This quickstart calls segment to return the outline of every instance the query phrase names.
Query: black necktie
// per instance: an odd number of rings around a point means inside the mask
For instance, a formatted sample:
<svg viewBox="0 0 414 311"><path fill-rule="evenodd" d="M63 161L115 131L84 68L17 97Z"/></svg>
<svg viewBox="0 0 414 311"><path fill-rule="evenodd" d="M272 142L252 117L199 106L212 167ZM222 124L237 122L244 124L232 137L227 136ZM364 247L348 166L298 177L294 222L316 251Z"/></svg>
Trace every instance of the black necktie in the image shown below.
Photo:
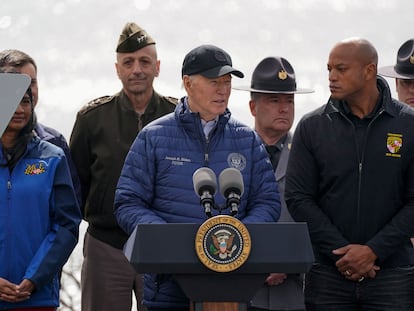
<svg viewBox="0 0 414 311"><path fill-rule="evenodd" d="M268 153L270 161L271 161L273 169L275 172L280 156L280 151L278 147L274 145L269 145L265 147Z"/></svg>

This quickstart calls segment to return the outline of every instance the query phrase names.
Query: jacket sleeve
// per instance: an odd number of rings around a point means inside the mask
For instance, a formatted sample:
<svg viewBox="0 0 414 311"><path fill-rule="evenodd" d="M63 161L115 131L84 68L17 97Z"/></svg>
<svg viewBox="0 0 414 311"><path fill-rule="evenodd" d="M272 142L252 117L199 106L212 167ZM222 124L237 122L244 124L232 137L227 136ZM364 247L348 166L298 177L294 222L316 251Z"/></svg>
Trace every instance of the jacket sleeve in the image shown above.
<svg viewBox="0 0 414 311"><path fill-rule="evenodd" d="M312 136L314 132L310 123L302 120L297 126L293 139L287 168L286 179L285 197L288 209L295 221L300 222L307 222L308 228L314 249L319 252L335 261L339 258L332 254L332 250L349 244L335 225L333 225L329 218L318 205L319 173L316 161L312 151ZM314 139L321 139L319 136Z"/></svg>
<svg viewBox="0 0 414 311"><path fill-rule="evenodd" d="M150 141L147 137L145 129L140 132L132 145L124 163L116 190L114 203L115 215L120 226L127 234L131 234L135 228L140 223L166 223L166 221L154 213L151 209L151 202L153 202L155 170L155 161Z"/></svg>
<svg viewBox="0 0 414 311"><path fill-rule="evenodd" d="M88 122L85 122L82 116L78 113L72 132L70 140L70 150L71 158L78 174L78 180L80 184L80 189L81 197L80 208L83 216L85 216L85 205L90 186L91 181L90 166L91 168L90 149L88 132Z"/></svg>
<svg viewBox="0 0 414 311"><path fill-rule="evenodd" d="M246 214L243 218L239 219L245 223L266 222L276 222L279 218L281 210L280 198L277 183L266 150L256 135L253 142L252 155L252 169L250 173L251 178L250 185L250 189L248 195L247 210Z"/></svg>
<svg viewBox="0 0 414 311"><path fill-rule="evenodd" d="M30 279L35 285L37 289L50 282L61 270L78 242L79 226L81 220L81 216L66 159L63 155L59 160L55 172L52 191L50 201L50 231L45 237L27 269L24 278Z"/></svg>

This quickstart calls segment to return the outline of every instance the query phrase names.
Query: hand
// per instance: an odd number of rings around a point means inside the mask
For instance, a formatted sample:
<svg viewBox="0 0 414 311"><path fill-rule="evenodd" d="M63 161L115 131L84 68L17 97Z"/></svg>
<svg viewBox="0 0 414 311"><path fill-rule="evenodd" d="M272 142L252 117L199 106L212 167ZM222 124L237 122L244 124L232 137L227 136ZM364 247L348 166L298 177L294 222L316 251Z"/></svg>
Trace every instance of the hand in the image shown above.
<svg viewBox="0 0 414 311"><path fill-rule="evenodd" d="M30 293L32 293L25 290L23 290L19 289L19 285L12 283L5 279L1 278L0 279L0 300L6 301L11 303L18 302L26 300L30 298Z"/></svg>
<svg viewBox="0 0 414 311"><path fill-rule="evenodd" d="M27 298L27 299L30 298L31 293L35 290L35 286L32 281L28 280L29 279L24 279L17 287L17 289L20 294L20 295L28 297Z"/></svg>
<svg viewBox="0 0 414 311"><path fill-rule="evenodd" d="M16 287L17 285L10 282L5 279L1 278L0 279L0 300L6 301L9 302L14 302L17 292Z"/></svg>
<svg viewBox="0 0 414 311"><path fill-rule="evenodd" d="M374 278L376 275L376 273L380 268L374 264L377 257L370 247L364 245L354 244L350 244L346 246L332 251L337 255L342 256L336 263L339 272L343 274L346 278L355 281L362 281L366 277Z"/></svg>
<svg viewBox="0 0 414 311"><path fill-rule="evenodd" d="M278 273L271 273L266 279L265 283L270 286L274 286L277 285L282 284L287 277L287 275L286 274Z"/></svg>

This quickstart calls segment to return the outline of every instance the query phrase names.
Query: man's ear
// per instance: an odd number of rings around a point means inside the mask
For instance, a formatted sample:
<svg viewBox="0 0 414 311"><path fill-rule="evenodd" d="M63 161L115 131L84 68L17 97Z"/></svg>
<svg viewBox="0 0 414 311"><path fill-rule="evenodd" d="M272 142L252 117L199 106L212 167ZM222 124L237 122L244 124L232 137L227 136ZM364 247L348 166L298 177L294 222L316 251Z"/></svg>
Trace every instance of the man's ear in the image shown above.
<svg viewBox="0 0 414 311"><path fill-rule="evenodd" d="M191 81L190 76L186 75L184 75L182 79L183 83L183 85L186 91L188 92L188 91L191 87Z"/></svg>
<svg viewBox="0 0 414 311"><path fill-rule="evenodd" d="M155 76L158 77L160 72L160 60L157 60L156 67L156 72Z"/></svg>
<svg viewBox="0 0 414 311"><path fill-rule="evenodd" d="M371 64L366 65L365 70L366 78L367 80L376 79L377 73L377 65L373 63L369 63Z"/></svg>
<svg viewBox="0 0 414 311"><path fill-rule="evenodd" d="M249 105L252 116L256 117L256 112L255 107L256 109L256 104L255 100L251 99L249 102Z"/></svg>
<svg viewBox="0 0 414 311"><path fill-rule="evenodd" d="M118 67L118 63L116 61L115 64L114 63L116 71L118 78L120 78L119 73Z"/></svg>

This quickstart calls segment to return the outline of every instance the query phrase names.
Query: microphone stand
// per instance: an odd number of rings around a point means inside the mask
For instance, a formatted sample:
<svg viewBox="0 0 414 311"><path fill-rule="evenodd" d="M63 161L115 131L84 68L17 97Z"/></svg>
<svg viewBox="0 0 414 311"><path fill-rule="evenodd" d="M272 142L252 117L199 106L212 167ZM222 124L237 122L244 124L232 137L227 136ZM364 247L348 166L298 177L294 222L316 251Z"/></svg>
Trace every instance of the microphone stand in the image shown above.
<svg viewBox="0 0 414 311"><path fill-rule="evenodd" d="M228 197L225 204L221 205L221 206L214 203L214 198L208 191L204 191L200 197L200 205L204 208L206 216L209 218L213 217L212 216L212 209L218 210L220 215L221 215L223 210L228 209L230 209L230 214L231 216L235 216L238 212L238 210L240 202L240 197L237 193L231 192Z"/></svg>

